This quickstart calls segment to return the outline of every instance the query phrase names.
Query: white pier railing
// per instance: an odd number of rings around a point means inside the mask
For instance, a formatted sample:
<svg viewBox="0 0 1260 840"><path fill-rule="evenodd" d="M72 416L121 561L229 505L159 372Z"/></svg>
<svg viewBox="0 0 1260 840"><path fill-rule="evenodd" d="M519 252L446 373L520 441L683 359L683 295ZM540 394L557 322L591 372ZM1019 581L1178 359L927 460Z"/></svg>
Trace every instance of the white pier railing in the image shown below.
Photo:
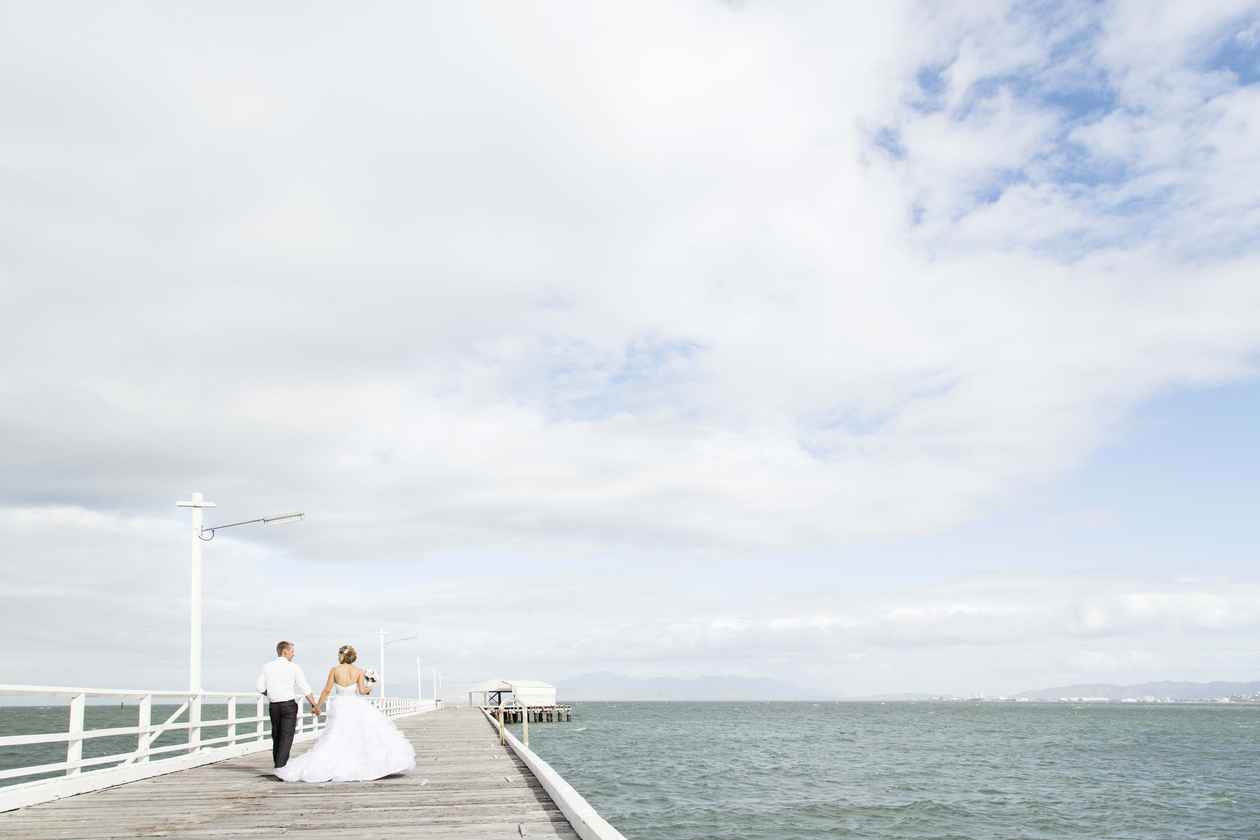
<svg viewBox="0 0 1260 840"><path fill-rule="evenodd" d="M0 698L58 697L67 712L65 730L0 736L0 811L7 810L271 749L271 738L265 699L255 692L218 692L156 691L0 684ZM93 699L136 703L136 725L91 728L86 725L88 707ZM388 717L395 718L432 711L436 704L409 698L368 698ZM49 745L60 756L59 744L64 744L64 760L15 763L5 756L15 748ZM323 726L321 718L312 714L304 699L299 699L299 715L295 743L315 737ZM101 739L113 739L109 754L84 757L84 745ZM177 732L187 732L187 738L158 746L159 738ZM121 739L135 739L122 751L112 751ZM155 709L166 714L160 723L153 719ZM0 710L2 714L30 706L12 706ZM223 716L204 719L209 711Z"/></svg>
<svg viewBox="0 0 1260 840"><path fill-rule="evenodd" d="M582 840L627 840L622 834L597 813L584 797L544 760L528 747L529 718L528 707L520 706L511 707L501 704L497 707L481 706L480 710L488 722L498 730L500 744L506 744L533 774ZM518 739L503 725L509 711L514 711L522 722L524 742Z"/></svg>

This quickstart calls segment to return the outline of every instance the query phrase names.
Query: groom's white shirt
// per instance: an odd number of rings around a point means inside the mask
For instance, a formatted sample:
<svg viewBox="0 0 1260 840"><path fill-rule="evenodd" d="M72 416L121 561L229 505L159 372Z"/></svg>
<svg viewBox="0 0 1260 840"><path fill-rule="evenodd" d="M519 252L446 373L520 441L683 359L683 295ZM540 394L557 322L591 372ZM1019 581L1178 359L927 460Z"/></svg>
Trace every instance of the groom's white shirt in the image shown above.
<svg viewBox="0 0 1260 840"><path fill-rule="evenodd" d="M257 691L266 693L270 702L277 703L293 700L300 696L307 696L313 693L300 667L284 657L279 657L263 666L256 682Z"/></svg>

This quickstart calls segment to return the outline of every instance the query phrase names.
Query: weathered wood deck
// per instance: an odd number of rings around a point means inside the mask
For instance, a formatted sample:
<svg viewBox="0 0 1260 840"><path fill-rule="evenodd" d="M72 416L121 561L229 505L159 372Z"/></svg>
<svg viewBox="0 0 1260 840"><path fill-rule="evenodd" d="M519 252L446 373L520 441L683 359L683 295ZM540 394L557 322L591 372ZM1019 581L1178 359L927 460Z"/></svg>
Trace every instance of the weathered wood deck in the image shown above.
<svg viewBox="0 0 1260 840"><path fill-rule="evenodd" d="M282 783L272 776L269 751L0 814L0 837L28 840L61 840L148 837L193 838L242 838L292 835L311 840L355 837L451 840L458 838L576 838L577 834L528 768L498 739L477 708L458 707L395 721L416 747L417 767L411 774L365 783L315 785ZM295 746L295 755L311 747L309 742Z"/></svg>

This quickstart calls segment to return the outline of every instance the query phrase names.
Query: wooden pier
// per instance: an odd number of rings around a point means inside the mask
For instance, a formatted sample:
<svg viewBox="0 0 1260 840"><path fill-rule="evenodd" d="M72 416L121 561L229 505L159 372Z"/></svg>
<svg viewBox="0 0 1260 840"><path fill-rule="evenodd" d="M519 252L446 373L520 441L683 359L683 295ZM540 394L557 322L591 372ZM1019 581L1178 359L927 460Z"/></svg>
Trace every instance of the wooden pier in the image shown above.
<svg viewBox="0 0 1260 840"><path fill-rule="evenodd" d="M270 752L260 752L0 814L0 836L33 840L109 840L140 837L196 838L200 840L298 835L305 840L341 840L353 836L439 840L482 838L582 838L586 840L624 840L568 784L512 737L503 745L486 715L476 706L451 708L399 718L395 722L417 749L417 766L412 773L371 782L321 785L280 783L271 773ZM311 747L309 741L295 746L295 755Z"/></svg>

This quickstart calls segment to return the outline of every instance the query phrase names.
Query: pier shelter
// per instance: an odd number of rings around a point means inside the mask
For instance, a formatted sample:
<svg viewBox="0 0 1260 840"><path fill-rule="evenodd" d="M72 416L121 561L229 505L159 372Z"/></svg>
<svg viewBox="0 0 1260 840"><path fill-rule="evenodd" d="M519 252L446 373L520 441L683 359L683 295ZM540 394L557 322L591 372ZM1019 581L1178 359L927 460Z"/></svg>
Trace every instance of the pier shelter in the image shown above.
<svg viewBox="0 0 1260 840"><path fill-rule="evenodd" d="M552 685L539 681L495 679L486 681L468 692L469 705L494 706L503 705L547 706L555 706L557 698L556 688ZM473 702L479 696L480 702ZM508 699L507 695L511 695L512 699Z"/></svg>
<svg viewBox="0 0 1260 840"><path fill-rule="evenodd" d="M468 692L469 705L477 705L496 717L502 707L505 721L511 723L519 723L526 717L535 722L555 722L571 720L571 706L558 703L556 688L546 682L527 680L500 680L487 680Z"/></svg>

